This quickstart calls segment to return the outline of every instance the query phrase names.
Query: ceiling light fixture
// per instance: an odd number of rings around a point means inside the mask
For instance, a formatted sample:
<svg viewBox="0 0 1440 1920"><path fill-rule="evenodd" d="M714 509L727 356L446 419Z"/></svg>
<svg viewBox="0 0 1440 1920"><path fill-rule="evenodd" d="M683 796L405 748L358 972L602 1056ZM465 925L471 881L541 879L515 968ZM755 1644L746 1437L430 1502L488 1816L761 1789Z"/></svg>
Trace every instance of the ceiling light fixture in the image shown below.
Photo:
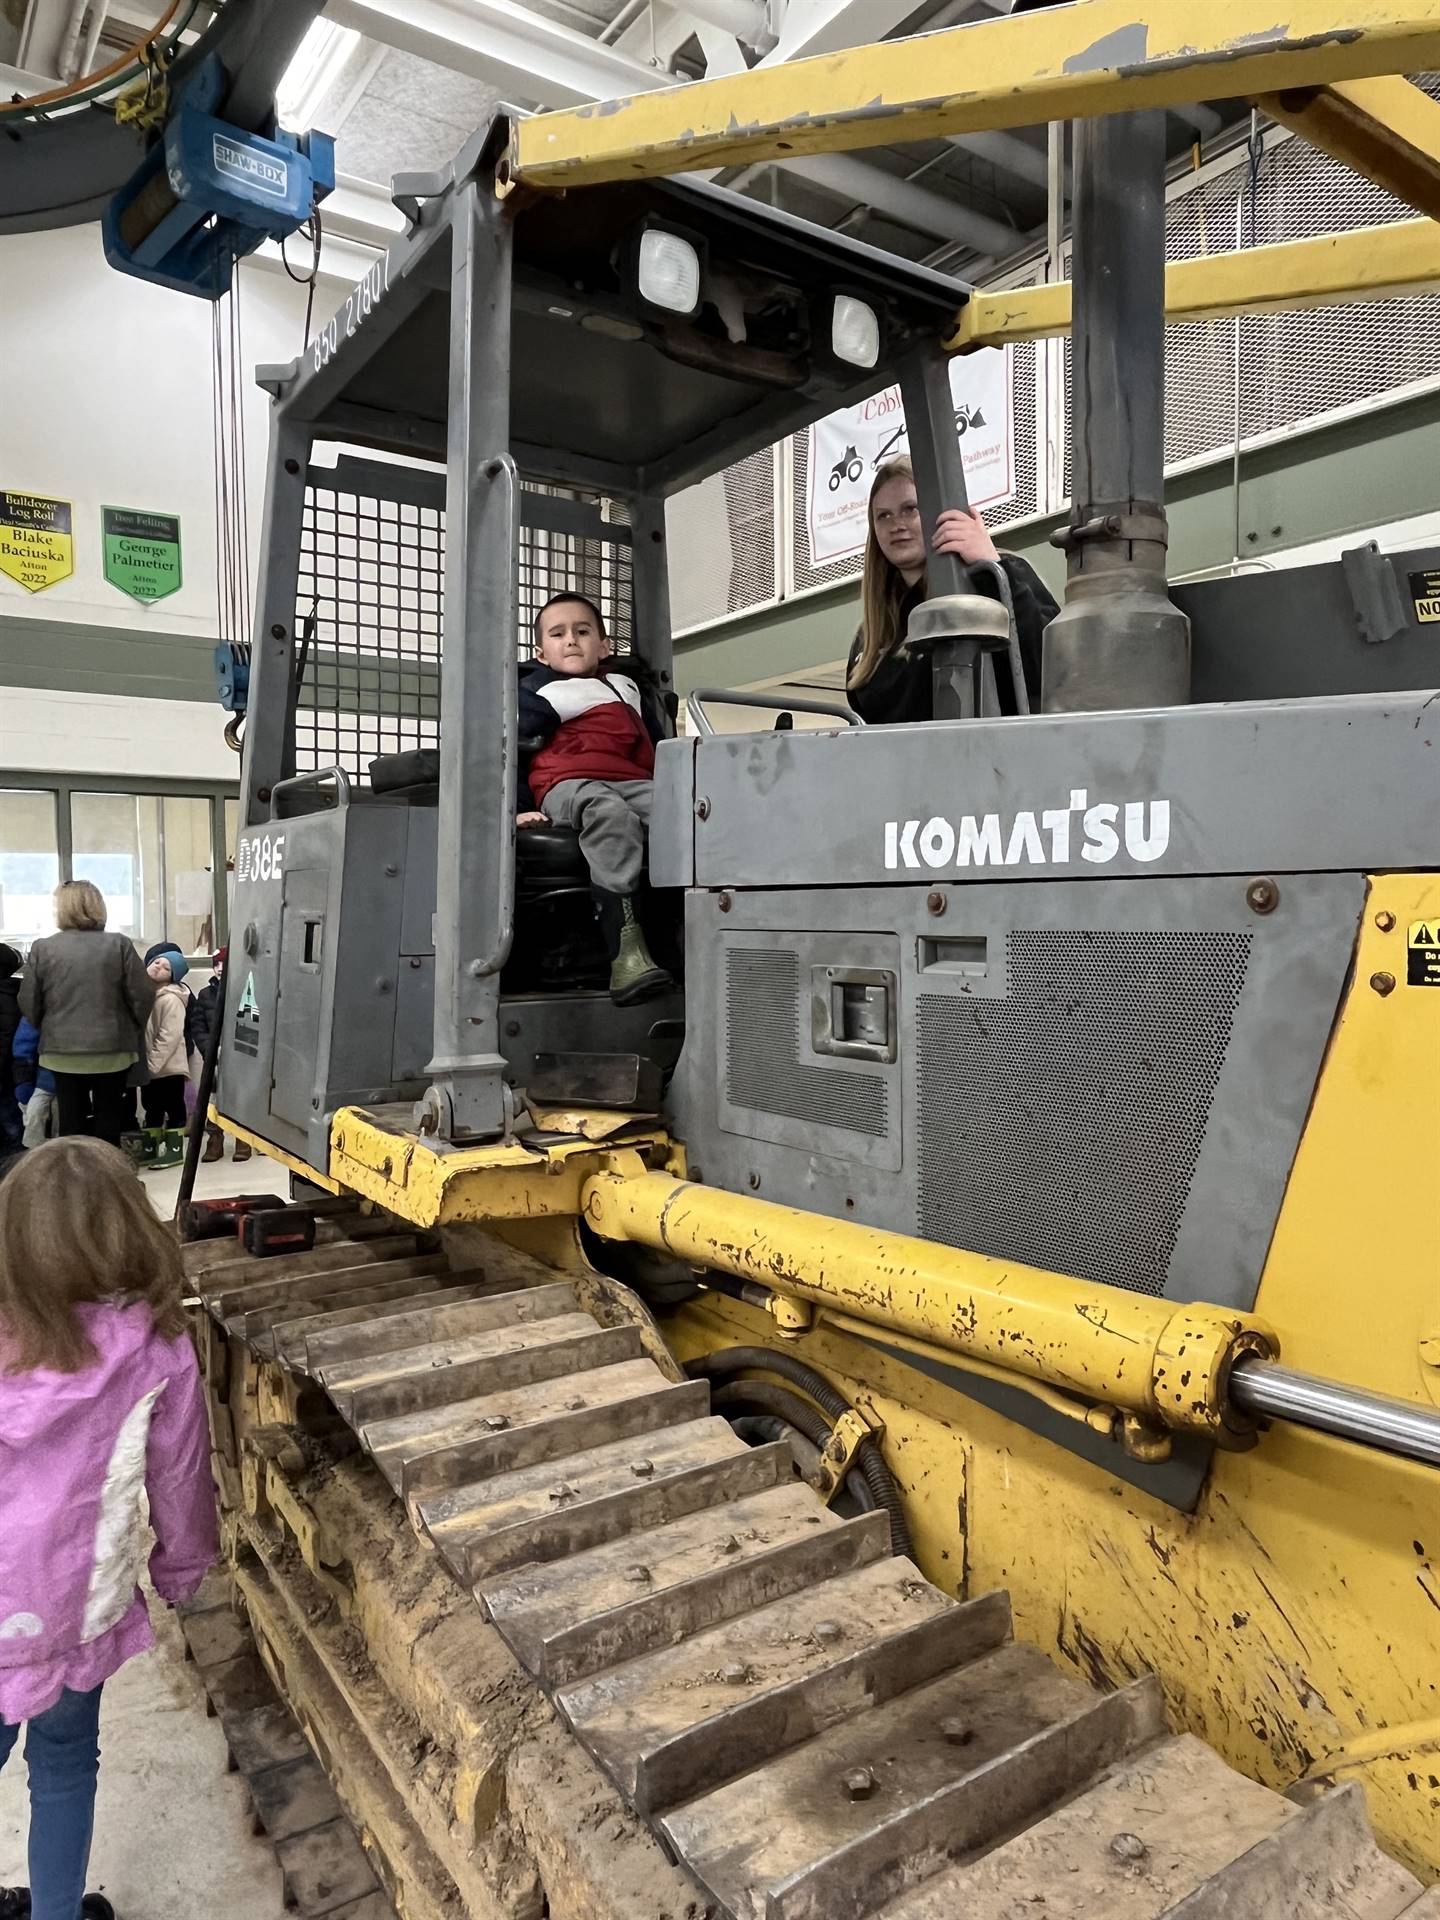
<svg viewBox="0 0 1440 1920"><path fill-rule="evenodd" d="M348 60L361 39L359 33L321 18L314 21L277 86L275 95L277 120L291 131L308 131L321 104L339 82Z"/></svg>

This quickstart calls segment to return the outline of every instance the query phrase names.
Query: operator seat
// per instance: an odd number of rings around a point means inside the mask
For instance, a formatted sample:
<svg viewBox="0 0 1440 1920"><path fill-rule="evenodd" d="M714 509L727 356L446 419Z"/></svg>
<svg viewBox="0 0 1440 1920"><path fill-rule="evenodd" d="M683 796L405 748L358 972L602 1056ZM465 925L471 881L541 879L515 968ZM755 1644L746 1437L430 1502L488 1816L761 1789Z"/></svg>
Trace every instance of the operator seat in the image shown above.
<svg viewBox="0 0 1440 1920"><path fill-rule="evenodd" d="M517 828L515 915L511 955L502 974L502 988L506 992L600 990L608 983L609 964L595 919L588 871L575 830L565 826L547 825ZM439 748L430 747L378 756L368 764L373 794L423 808L438 805Z"/></svg>
<svg viewBox="0 0 1440 1920"><path fill-rule="evenodd" d="M517 872L554 884L561 881L588 885L588 872L573 828L549 825L517 829ZM438 804L439 748L433 746L378 756L369 763L371 789L376 795L406 800L410 805L427 806Z"/></svg>
<svg viewBox="0 0 1440 1920"><path fill-rule="evenodd" d="M595 915L588 868L573 828L550 824L517 828L515 914L511 954L501 976L503 992L605 991L609 980L609 961ZM377 796L421 806L437 806L440 765L439 747L427 747L378 756L369 763L371 790ZM681 967L678 908L664 909L645 887L640 912L653 948L657 941L673 974ZM652 727L664 736L673 734L677 704L672 695L642 687L642 695ZM521 739L522 754L541 744Z"/></svg>

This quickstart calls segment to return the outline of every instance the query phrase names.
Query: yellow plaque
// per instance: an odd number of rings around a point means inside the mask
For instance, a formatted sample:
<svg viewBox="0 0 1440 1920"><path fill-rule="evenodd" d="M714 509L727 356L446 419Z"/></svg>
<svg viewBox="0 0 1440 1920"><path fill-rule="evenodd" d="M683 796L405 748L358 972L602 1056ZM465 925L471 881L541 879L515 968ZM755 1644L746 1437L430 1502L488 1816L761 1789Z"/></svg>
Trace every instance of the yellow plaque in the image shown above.
<svg viewBox="0 0 1440 1920"><path fill-rule="evenodd" d="M74 574L73 503L13 490L0 491L0 571L30 592L39 592Z"/></svg>

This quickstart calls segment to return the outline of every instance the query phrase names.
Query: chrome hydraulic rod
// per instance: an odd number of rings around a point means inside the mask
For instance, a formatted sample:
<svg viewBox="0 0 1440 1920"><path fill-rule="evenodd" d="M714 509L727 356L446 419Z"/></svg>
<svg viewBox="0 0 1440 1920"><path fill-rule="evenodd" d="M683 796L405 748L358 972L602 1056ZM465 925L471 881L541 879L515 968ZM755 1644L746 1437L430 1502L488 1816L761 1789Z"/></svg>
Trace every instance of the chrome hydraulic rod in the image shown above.
<svg viewBox="0 0 1440 1920"><path fill-rule="evenodd" d="M1230 1400L1255 1418L1283 1420L1430 1465L1440 1466L1440 1413L1403 1400L1358 1389L1282 1367L1259 1358L1239 1357L1229 1376Z"/></svg>

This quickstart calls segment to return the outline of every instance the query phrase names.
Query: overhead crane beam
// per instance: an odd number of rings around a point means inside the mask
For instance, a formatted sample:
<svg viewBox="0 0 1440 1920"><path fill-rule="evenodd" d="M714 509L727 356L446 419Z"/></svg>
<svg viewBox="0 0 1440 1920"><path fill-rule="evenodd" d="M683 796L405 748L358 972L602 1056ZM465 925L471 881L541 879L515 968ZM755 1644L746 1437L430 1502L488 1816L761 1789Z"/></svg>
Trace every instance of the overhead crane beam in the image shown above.
<svg viewBox="0 0 1440 1920"><path fill-rule="evenodd" d="M1290 0L1283 24L1255 26L1246 9L1206 6L1202 0L1148 0L1142 17L1136 0L1082 0L1076 4L843 51L734 76L518 120L507 164L508 178L537 187L557 188L899 143L1154 107L1177 107L1222 95L1258 97L1440 67L1440 0Z"/></svg>
<svg viewBox="0 0 1440 1920"><path fill-rule="evenodd" d="M1201 321L1320 305L1347 304L1440 290L1440 223L1423 218L1167 264L1165 280L1165 315L1169 322ZM1067 334L1071 324L1071 283L1059 282L1039 286L974 292L944 345L954 353Z"/></svg>

